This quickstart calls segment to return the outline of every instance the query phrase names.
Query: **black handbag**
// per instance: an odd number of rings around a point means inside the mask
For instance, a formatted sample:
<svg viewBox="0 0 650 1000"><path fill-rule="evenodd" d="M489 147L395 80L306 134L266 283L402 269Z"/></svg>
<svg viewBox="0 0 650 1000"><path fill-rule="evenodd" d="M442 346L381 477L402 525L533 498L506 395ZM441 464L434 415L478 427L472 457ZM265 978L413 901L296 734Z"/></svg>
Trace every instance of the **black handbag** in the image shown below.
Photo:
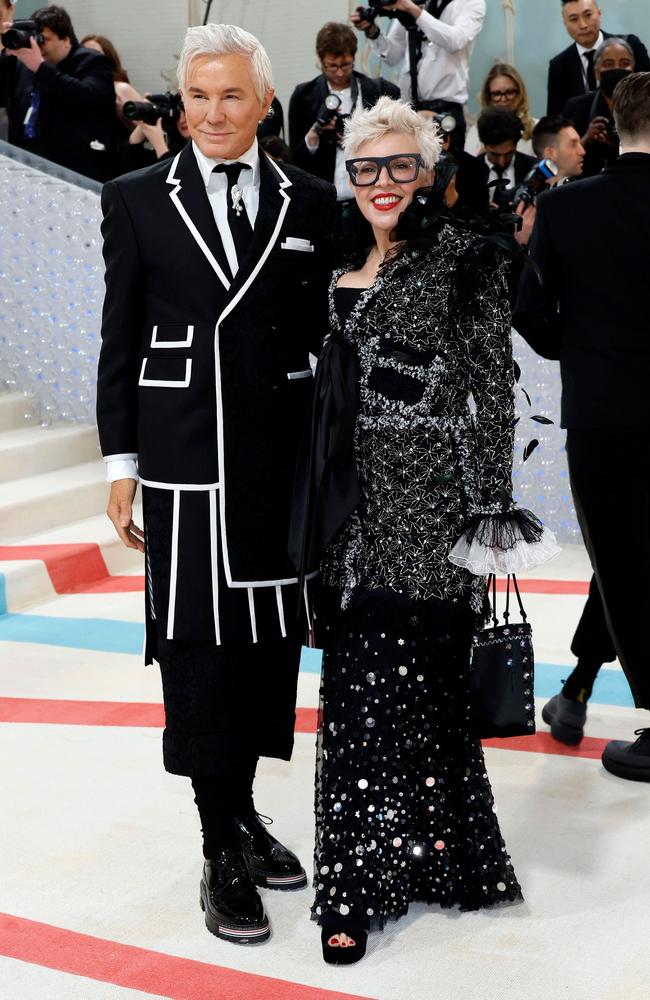
<svg viewBox="0 0 650 1000"><path fill-rule="evenodd" d="M475 733L482 739L497 737L502 738L535 734L534 681L534 657L531 628L524 610L515 575L512 579L522 619L520 623L511 624L509 607L511 575L507 575L507 584L503 626L499 625L496 594L496 578L494 574L488 577L488 596L492 591L492 626L474 634L469 677L471 719Z"/></svg>

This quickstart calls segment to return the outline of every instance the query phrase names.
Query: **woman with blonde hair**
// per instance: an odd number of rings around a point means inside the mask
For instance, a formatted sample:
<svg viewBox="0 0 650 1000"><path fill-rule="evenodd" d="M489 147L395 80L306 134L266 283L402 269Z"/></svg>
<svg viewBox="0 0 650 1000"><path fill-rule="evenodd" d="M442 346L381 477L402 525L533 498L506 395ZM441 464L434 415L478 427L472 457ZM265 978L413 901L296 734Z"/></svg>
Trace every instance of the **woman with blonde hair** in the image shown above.
<svg viewBox="0 0 650 1000"><path fill-rule="evenodd" d="M491 107L513 112L522 120L523 134L518 146L518 151L527 155L534 155L532 145L532 133L537 120L531 116L526 85L519 71L510 64L498 62L492 66L483 83L479 97L482 112ZM473 156L482 153L482 145L479 138L476 123L469 128L465 150Z"/></svg>
<svg viewBox="0 0 650 1000"><path fill-rule="evenodd" d="M308 508L316 514L302 534L307 551L306 573L321 559L321 578L315 604L316 640L324 652L316 782L315 919L320 925L324 960L336 964L356 962L364 955L368 933L405 914L414 900L470 911L522 897L500 830L480 743L469 723L468 676L472 636L485 614L485 575L496 556L527 565L530 542L542 539L543 527L530 512L517 509L511 494L514 415L508 261L499 248L437 211L431 187L442 144L436 127L403 103L383 97L370 109L357 110L344 126L346 168L358 207L369 226L366 245L333 275L330 290L330 334L318 363L311 471L326 454L325 474L311 491ZM481 552L477 560L466 558L470 544Z"/></svg>

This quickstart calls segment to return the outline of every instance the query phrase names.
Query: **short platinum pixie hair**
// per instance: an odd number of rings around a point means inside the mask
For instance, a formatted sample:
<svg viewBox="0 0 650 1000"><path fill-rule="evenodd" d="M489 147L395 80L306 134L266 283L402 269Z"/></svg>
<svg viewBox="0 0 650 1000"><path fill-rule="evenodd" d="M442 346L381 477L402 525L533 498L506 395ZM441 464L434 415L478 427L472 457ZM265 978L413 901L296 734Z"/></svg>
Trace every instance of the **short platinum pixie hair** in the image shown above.
<svg viewBox="0 0 650 1000"><path fill-rule="evenodd" d="M418 114L407 103L383 95L372 108L356 110L345 123L343 145L346 158L353 158L362 145L382 138L389 133L403 133L415 139L422 158L422 164L426 170L432 169L439 158L443 143L439 130L436 124Z"/></svg>
<svg viewBox="0 0 650 1000"><path fill-rule="evenodd" d="M191 62L197 57L206 56L221 56L231 54L245 55L250 58L252 75L257 95L262 101L268 90L273 89L273 76L271 63L265 49L256 37L238 26L224 24L210 23L206 25L193 27L187 30L177 69L177 77L181 91L185 89Z"/></svg>
<svg viewBox="0 0 650 1000"><path fill-rule="evenodd" d="M620 46L626 49L632 60L634 66L636 62L634 51L628 41L624 38L616 36L612 36L605 39L597 50L594 60L594 65L599 65L608 49L613 46Z"/></svg>

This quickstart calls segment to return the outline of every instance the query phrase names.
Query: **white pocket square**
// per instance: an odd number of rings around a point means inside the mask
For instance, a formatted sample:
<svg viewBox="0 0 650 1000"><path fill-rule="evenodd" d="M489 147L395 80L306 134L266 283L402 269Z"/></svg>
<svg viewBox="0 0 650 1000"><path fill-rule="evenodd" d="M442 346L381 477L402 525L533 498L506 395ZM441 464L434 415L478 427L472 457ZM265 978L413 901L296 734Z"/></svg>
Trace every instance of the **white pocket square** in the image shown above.
<svg viewBox="0 0 650 1000"><path fill-rule="evenodd" d="M298 238L287 236L285 242L281 244L281 249L293 250L305 252L314 252L314 245L307 239Z"/></svg>

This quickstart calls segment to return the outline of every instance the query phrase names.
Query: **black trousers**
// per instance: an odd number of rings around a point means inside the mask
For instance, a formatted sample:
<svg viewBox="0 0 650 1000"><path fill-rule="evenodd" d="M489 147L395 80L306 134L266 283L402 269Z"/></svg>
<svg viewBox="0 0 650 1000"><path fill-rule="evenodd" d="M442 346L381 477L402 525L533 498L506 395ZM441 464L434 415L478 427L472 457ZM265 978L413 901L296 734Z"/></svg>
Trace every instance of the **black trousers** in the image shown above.
<svg viewBox="0 0 650 1000"><path fill-rule="evenodd" d="M596 577L592 574L588 597L571 644L571 652L580 660L594 666L598 666L616 659L616 650L607 623L601 595Z"/></svg>
<svg viewBox="0 0 650 1000"><path fill-rule="evenodd" d="M569 429L567 433L567 451L572 493L581 529L602 600L605 620L617 654L630 685L637 707L650 709L650 659L646 630L650 617L650 454L647 428L603 428Z"/></svg>

